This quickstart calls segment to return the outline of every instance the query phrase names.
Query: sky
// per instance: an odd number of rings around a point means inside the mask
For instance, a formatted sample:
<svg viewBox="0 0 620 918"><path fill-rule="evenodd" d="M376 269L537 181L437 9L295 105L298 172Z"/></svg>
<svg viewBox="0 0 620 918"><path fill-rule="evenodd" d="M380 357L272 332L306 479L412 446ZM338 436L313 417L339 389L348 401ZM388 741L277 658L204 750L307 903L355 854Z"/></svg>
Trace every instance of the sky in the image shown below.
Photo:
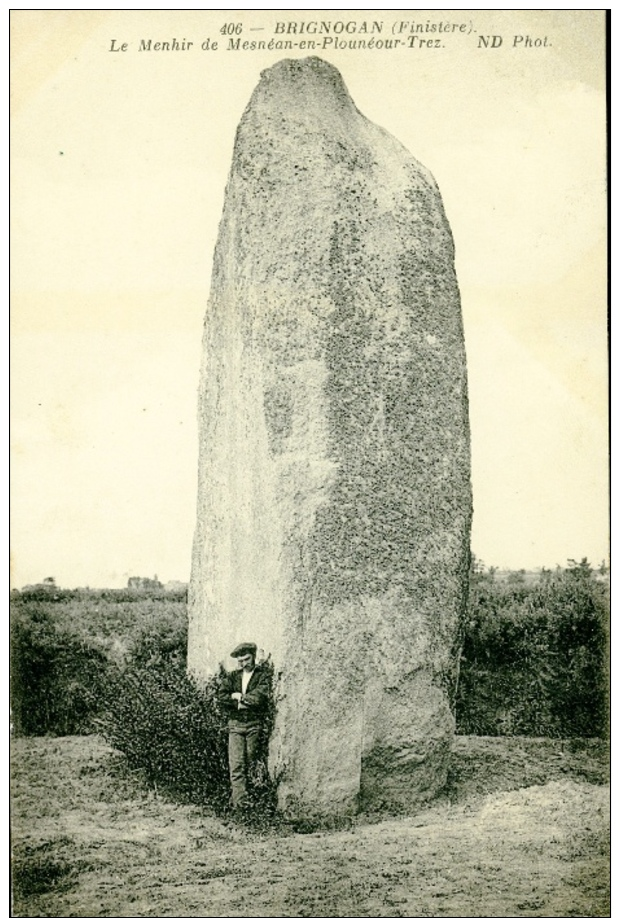
<svg viewBox="0 0 620 918"><path fill-rule="evenodd" d="M403 45L389 50L321 49L315 52L338 68L359 110L398 138L436 177L455 240L468 366L474 507L472 551L489 566L530 569L588 557L595 565L608 558L607 238L604 11L70 11L21 10L12 12L11 229L11 584L17 588L53 575L60 586L121 587L133 575L188 581L196 509L198 384L202 327L209 290L211 263L237 124L263 69L284 57L305 57L307 50L230 50L221 27L240 24L242 40L279 38L277 21L352 21L359 33L363 21L383 23L382 37L404 34ZM140 40L169 41L194 41L188 52L138 51ZM456 23L455 33L410 32L412 25ZM441 47L408 47L410 34L441 42ZM480 36L501 37L495 48L480 46ZM208 39L219 43L216 51L199 47Z"/></svg>

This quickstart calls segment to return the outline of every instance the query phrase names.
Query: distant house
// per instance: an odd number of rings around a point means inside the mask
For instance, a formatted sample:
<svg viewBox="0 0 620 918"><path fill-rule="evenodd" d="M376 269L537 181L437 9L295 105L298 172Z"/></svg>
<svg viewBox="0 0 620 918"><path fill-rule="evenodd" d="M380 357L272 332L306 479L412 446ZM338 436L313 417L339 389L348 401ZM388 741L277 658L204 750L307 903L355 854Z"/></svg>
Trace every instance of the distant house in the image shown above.
<svg viewBox="0 0 620 918"><path fill-rule="evenodd" d="M22 589L22 593L54 594L58 589L54 577L46 577L42 582L34 584L27 584Z"/></svg>
<svg viewBox="0 0 620 918"><path fill-rule="evenodd" d="M170 580L164 585L164 589L169 592L183 592L187 590L188 584L184 582L177 580Z"/></svg>
<svg viewBox="0 0 620 918"><path fill-rule="evenodd" d="M127 587L129 590L144 591L159 591L164 589L163 585L155 574L154 578L140 577L129 577Z"/></svg>

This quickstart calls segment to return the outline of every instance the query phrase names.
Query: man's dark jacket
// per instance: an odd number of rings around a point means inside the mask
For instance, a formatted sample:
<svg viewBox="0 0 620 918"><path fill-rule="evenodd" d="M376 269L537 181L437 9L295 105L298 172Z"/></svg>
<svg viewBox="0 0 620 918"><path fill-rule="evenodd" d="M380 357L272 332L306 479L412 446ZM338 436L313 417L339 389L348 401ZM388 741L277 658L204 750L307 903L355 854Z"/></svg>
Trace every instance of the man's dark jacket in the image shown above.
<svg viewBox="0 0 620 918"><path fill-rule="evenodd" d="M222 685L218 693L218 698L221 709L228 716L229 721L248 724L253 723L261 723L264 719L268 709L271 687L269 673L259 665L256 665L248 684L241 708L231 697L232 692L242 692L242 669L227 674L222 681Z"/></svg>

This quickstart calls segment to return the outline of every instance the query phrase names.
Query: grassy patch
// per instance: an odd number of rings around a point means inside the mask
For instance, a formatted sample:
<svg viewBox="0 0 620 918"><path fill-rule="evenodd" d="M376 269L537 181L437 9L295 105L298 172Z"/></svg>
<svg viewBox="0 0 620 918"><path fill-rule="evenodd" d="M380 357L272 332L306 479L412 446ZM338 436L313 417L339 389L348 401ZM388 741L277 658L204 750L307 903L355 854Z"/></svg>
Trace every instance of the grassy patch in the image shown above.
<svg viewBox="0 0 620 918"><path fill-rule="evenodd" d="M89 869L88 861L76 858L76 846L69 837L62 836L37 844L16 844L12 856L12 892L16 914L20 914L23 908L27 906L28 900L50 894L57 896L65 893L76 885L80 870Z"/></svg>
<svg viewBox="0 0 620 918"><path fill-rule="evenodd" d="M217 818L206 807L174 803L125 768L122 757L98 737L20 738L12 742L15 916L201 918L244 914L278 918L354 915L363 918L420 915L464 916L524 915L551 918L567 915L600 916L608 915L607 789L600 784L606 774L604 744L509 738L457 737L453 753L450 793L418 811L387 818L358 816L344 823L258 826L250 828Z"/></svg>

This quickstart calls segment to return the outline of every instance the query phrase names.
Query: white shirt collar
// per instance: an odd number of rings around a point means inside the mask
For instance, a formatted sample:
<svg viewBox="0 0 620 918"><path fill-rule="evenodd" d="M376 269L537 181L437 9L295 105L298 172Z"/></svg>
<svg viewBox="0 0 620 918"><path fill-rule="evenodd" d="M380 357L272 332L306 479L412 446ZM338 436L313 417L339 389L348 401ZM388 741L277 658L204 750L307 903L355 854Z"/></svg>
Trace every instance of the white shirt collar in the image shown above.
<svg viewBox="0 0 620 918"><path fill-rule="evenodd" d="M245 692L252 676L255 670L249 672L245 670L242 670L242 677L241 681L242 687L242 692Z"/></svg>

